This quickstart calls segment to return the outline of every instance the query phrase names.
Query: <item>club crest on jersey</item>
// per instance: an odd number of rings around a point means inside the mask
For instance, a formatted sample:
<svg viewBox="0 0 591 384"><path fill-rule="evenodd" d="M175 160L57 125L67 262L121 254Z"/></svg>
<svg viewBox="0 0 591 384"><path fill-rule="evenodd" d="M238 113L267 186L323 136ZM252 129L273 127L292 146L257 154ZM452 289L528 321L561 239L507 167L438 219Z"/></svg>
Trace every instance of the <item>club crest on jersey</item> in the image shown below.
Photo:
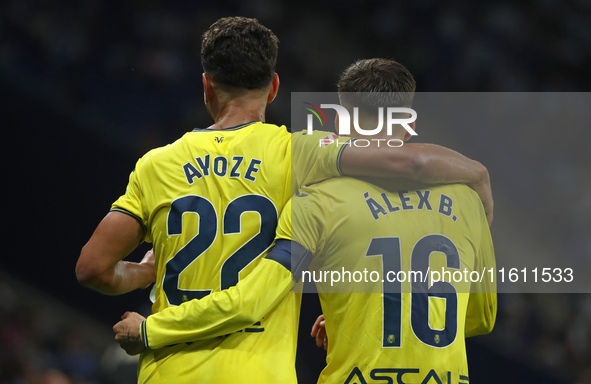
<svg viewBox="0 0 591 384"><path fill-rule="evenodd" d="M331 134L324 137L320 140L320 145L322 148L326 148L329 145L336 141L341 137L335 134Z"/></svg>
<svg viewBox="0 0 591 384"><path fill-rule="evenodd" d="M224 137L215 137L215 141L218 143L222 143L224 139Z"/></svg>

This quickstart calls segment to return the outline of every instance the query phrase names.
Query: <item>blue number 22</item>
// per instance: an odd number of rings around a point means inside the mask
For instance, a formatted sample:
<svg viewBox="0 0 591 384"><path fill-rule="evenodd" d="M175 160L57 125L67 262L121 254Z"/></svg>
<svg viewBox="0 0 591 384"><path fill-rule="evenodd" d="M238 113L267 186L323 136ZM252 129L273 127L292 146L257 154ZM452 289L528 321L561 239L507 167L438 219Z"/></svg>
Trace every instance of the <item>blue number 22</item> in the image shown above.
<svg viewBox="0 0 591 384"><path fill-rule="evenodd" d="M163 289L170 305L179 305L184 301L196 298L201 298L209 294L212 290L184 290L179 288L179 276L187 267L208 250L217 237L218 217L213 204L205 197L194 195L189 195L177 199L172 202L167 221L167 236L177 236L182 234L183 224L183 213L195 213L199 215L199 232L167 262L163 285ZM227 258L221 268L220 275L220 289L226 289L236 284L239 279L239 272L272 245L278 220L277 210L272 201L262 195L242 195L229 203L223 215L223 235L241 233L241 215L246 212L257 212L260 217L260 228L259 233L243 244L240 248Z"/></svg>

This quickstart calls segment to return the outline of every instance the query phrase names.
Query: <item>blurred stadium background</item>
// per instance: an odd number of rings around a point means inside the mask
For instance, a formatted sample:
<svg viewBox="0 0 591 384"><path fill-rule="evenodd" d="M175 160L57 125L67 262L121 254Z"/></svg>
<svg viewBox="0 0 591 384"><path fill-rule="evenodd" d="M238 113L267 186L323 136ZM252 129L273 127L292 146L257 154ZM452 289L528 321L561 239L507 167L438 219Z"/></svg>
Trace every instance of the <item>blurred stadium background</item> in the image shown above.
<svg viewBox="0 0 591 384"><path fill-rule="evenodd" d="M281 79L280 94L268 110L268 122L289 124L291 91L333 91L338 72L357 58L392 57L405 64L416 77L419 92L469 91L474 92L588 92L591 88L591 2L587 0L489 1L438 1L388 2L352 0L298 2L254 0L246 2L187 1L167 2L150 0L121 2L93 0L46 2L30 0L3 0L0 5L0 117L4 141L2 164L4 198L3 255L0 259L0 384L98 384L134 382L135 364L113 345L110 328L126 309L149 313L148 291L107 298L79 287L73 271L81 247L124 188L136 159L151 148L169 143L190 129L211 124L203 106L199 49L201 33L218 17L236 15L256 17L275 32L281 40L278 69ZM473 129L470 134L437 136L438 142L479 160L490 168L497 205L493 233L497 253L514 252L558 258L568 254L591 260L591 166L588 156L589 131L557 127L555 131L525 132L508 127L499 137ZM471 383L591 383L591 296L587 294L501 294L497 326L491 335L468 341ZM306 294L302 315L298 370L301 384L314 383L325 357L307 334L320 309L315 297ZM131 256L137 260L145 248Z"/></svg>

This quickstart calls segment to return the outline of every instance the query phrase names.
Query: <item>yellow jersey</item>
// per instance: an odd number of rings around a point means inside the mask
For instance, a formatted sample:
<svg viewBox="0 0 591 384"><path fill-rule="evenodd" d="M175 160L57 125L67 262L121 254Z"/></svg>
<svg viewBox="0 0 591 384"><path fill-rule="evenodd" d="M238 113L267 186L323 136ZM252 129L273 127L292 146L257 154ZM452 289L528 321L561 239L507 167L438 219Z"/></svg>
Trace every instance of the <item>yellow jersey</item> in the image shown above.
<svg viewBox="0 0 591 384"><path fill-rule="evenodd" d="M134 216L145 228L145 241L152 242L156 259L156 273L154 313L233 286L252 271L273 244L278 217L293 192L292 177L300 185L339 175L338 160L346 139L335 140L331 145L318 145L327 132L316 132L311 135L291 134L285 128L259 122L252 122L241 126L220 130L197 129L188 133L172 144L150 151L140 159L130 177L126 192L113 204L112 209ZM295 355L300 296L291 293L271 313L244 331L225 336L150 350L141 355L138 374L138 383L170 383L172 379L182 383L212 383L233 382L239 376L242 383L295 383ZM190 328L191 323L176 321L177 329Z"/></svg>
<svg viewBox="0 0 591 384"><path fill-rule="evenodd" d="M483 207L476 193L463 184L402 189L399 183L372 180L380 185L349 178L335 178L303 188L291 199L291 210L285 209L280 219L277 235L279 239L291 239L302 246L304 251L299 253L292 247L292 269L296 278L315 282L325 318L328 341L327 364L317 382L340 384L383 382L434 383L469 383L464 337L491 332L496 314L496 288L491 278L495 264L493 246Z"/></svg>

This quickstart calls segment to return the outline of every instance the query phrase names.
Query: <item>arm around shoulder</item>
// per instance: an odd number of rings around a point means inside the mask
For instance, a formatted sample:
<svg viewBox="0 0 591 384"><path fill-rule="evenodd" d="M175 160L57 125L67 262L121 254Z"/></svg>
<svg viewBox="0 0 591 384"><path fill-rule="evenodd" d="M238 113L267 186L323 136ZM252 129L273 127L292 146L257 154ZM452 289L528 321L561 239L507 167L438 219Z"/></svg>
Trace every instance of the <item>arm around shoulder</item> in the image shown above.
<svg viewBox="0 0 591 384"><path fill-rule="evenodd" d="M348 146L343 150L340 161L340 168L343 175L355 177L387 177L402 178L428 184L465 183L478 193L483 203L489 224L492 223L494 206L488 170L478 161L472 160L453 150L433 144L405 144L400 147L389 147L383 144L379 146L373 142L373 146L363 147Z"/></svg>
<svg viewBox="0 0 591 384"><path fill-rule="evenodd" d="M142 339L145 345L155 349L169 345L206 339L217 337L240 331L260 320L275 308L286 296L290 292L292 282L291 271L278 261L264 258L253 271L235 286L219 292L215 292L199 300L195 299L185 302L178 306L172 306L149 316L143 325Z"/></svg>

